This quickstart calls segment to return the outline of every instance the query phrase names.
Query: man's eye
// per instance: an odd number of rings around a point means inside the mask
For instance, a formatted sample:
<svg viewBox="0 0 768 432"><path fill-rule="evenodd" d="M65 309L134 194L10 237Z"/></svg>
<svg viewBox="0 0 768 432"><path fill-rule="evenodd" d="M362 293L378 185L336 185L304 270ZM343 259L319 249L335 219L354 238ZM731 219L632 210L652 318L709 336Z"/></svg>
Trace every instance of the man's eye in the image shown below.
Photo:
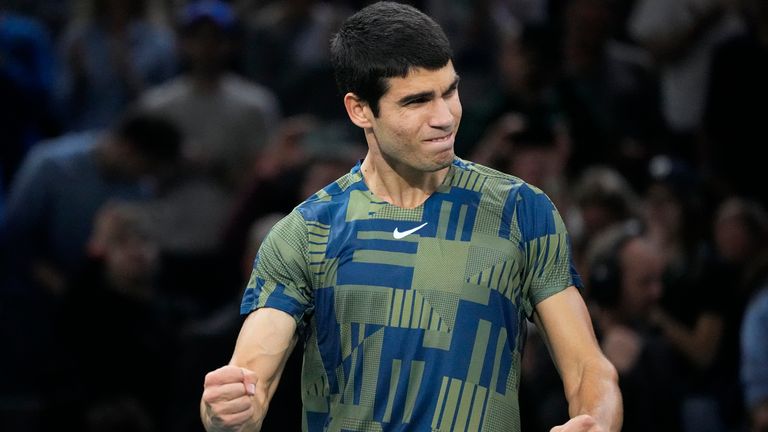
<svg viewBox="0 0 768 432"><path fill-rule="evenodd" d="M413 105L417 105L419 104L424 103L428 100L424 98L416 98L418 99L413 99L406 102L405 104L406 106Z"/></svg>

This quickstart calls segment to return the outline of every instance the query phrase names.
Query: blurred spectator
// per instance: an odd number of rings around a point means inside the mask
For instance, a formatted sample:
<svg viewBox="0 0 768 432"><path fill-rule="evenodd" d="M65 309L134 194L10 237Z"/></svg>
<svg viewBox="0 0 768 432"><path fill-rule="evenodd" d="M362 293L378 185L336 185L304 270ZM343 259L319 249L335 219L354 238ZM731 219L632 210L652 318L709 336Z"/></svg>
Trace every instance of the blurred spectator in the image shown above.
<svg viewBox="0 0 768 432"><path fill-rule="evenodd" d="M201 0L182 5L177 16L180 55L185 69L180 76L143 94L140 101L142 107L167 116L179 126L187 138L183 146L185 172L168 183L158 199L148 203L146 208L159 232L159 239L164 259L163 284L174 288L177 300L186 302L190 318L198 317L230 298L239 288L239 274L235 272L236 264L227 263L220 252L222 231L240 190L244 187L251 169L256 163L279 119L277 102L270 89L248 81L231 71L238 24L234 11L228 3L217 0Z"/></svg>
<svg viewBox="0 0 768 432"><path fill-rule="evenodd" d="M165 120L139 113L128 113L121 121L108 131L68 135L36 146L26 157L9 194L2 249L3 264L9 271L3 275L0 293L0 337L5 353L0 360L3 369L16 371L0 378L6 398L0 401L0 410L17 420L18 430L34 431L37 424L45 418L41 412L41 397L49 391L40 372L50 367L50 359L59 354L52 348L55 306L71 287L70 280L86 263L86 244L92 229L95 214L102 205L113 199L146 199L153 191L146 179L161 176L175 164L180 140L179 132ZM14 430L14 420L6 423L9 430ZM4 401L11 401L6 408Z"/></svg>
<svg viewBox="0 0 768 432"><path fill-rule="evenodd" d="M159 267L159 251L147 219L136 205L110 202L98 212L88 247L90 259L88 266L71 281L71 286L59 307L55 322L57 333L54 343L57 361L49 365L45 381L49 393L51 428L65 426L78 430L107 430L105 421L123 419L122 430L140 431L159 430L171 387L170 374L174 349L171 324L172 315L162 300L162 292L156 284Z"/></svg>
<svg viewBox="0 0 768 432"><path fill-rule="evenodd" d="M7 8L29 16L33 16L40 20L44 27L48 29L55 39L59 36L69 17L73 12L73 5L77 2L72 0L4 0L3 4L5 4Z"/></svg>
<svg viewBox="0 0 768 432"><path fill-rule="evenodd" d="M763 209L757 204L734 198L724 201L719 207L715 217L714 238L718 254L724 263L726 272L720 275L716 274L711 282L717 290L715 299L721 322L721 326L714 335L704 335L718 341L713 355L703 358L710 363L703 368L700 362L693 362L697 369L692 370L694 380L684 403L683 420L686 431L704 431L737 430L744 425L744 410L738 376L740 358L739 337L746 304L768 274L768 217ZM691 332L699 330L694 327L675 325L659 322L666 337L684 352L696 346L689 343L687 350L684 344L684 331ZM697 289L687 297L706 295L706 290Z"/></svg>
<svg viewBox="0 0 768 432"><path fill-rule="evenodd" d="M589 279L588 298L593 306L592 313L601 347L607 357L614 365L619 373L624 405L624 431L671 431L680 429L678 405L683 388L677 377L677 371L670 366L671 350L664 340L653 333L650 315L662 293L662 281L663 261L657 248L643 236L637 223L628 223L606 230L593 244L589 256Z"/></svg>
<svg viewBox="0 0 768 432"><path fill-rule="evenodd" d="M152 195L152 184L149 180L167 175L176 163L181 140L179 131L166 120L152 115L133 111L127 113L109 130L71 134L37 145L27 156L9 193L6 224L7 242L5 250L16 265L14 270L22 275L31 270L37 282L54 292L63 286L67 276L78 270L85 257L85 245L91 230L96 210L111 199L145 199Z"/></svg>
<svg viewBox="0 0 768 432"><path fill-rule="evenodd" d="M612 225L597 233L585 255L583 275L587 275L585 297L594 323L596 335L604 353L617 369L623 398L624 410L623 431L680 431L679 412L679 401L684 388L677 376L678 370L674 368L673 352L668 343L655 332L650 316L661 295L663 262L656 247L648 241L637 219ZM558 424L569 418L567 401L562 394L562 385L555 366L546 361L547 348L535 331L526 343L522 388L528 400L524 406L528 406L528 416L523 418L525 431L549 432L547 425Z"/></svg>
<svg viewBox="0 0 768 432"><path fill-rule="evenodd" d="M566 223L569 227L572 238L575 263L583 277L588 277L588 266L585 260L586 251L592 242L601 232L614 226L640 216L640 200L623 175L614 169L604 166L596 165L587 169L577 180L572 192L574 205L566 215Z"/></svg>
<svg viewBox="0 0 768 432"><path fill-rule="evenodd" d="M700 254L687 256L687 267L681 267L681 262L668 262L667 277L669 285L663 299L662 307L655 311L653 319L663 335L680 354L684 367L681 372L686 388L681 411L684 431L707 431L740 430L744 425L744 411L738 377L740 332L745 308L749 298L768 274L768 217L758 205L734 198L723 202L716 213L714 221L714 238L718 262ZM689 221L680 219L679 223L685 224Z"/></svg>
<svg viewBox="0 0 768 432"><path fill-rule="evenodd" d="M240 276L237 270L238 262L230 262L222 252L221 233L233 203L231 197L224 194L206 179L180 172L164 184L153 199L147 200L139 204L156 230L156 238L161 254L162 265L159 279L181 320L194 320L206 315L227 301L240 290Z"/></svg>
<svg viewBox="0 0 768 432"><path fill-rule="evenodd" d="M28 149L40 139L53 134L55 128L51 108L51 93L54 77L54 54L49 32L36 18L11 13L0 6L0 132L3 136L0 148L0 181L5 184L10 184L18 166Z"/></svg>
<svg viewBox="0 0 768 432"><path fill-rule="evenodd" d="M527 27L521 31L504 33L500 38L500 45L496 51L495 78L484 93L473 98L466 96L464 74L462 66L462 92L465 108L457 139L457 153L466 157L472 153L482 139L500 120L506 113L519 113L531 122L552 130L557 130L567 139L566 122L559 107L553 87L553 82L557 74L555 42L546 28L534 27ZM489 82L487 70L483 70L481 77L484 82Z"/></svg>
<svg viewBox="0 0 768 432"><path fill-rule="evenodd" d="M708 167L720 193L724 196L733 193L759 200L763 206L768 206L768 190L761 181L756 181L756 176L764 170L763 158L752 157L754 145L768 142L768 130L765 125L765 110L761 108L768 100L768 4L763 0L744 0L744 15L748 30L721 43L715 51L712 66L712 74L709 88L705 124L708 142Z"/></svg>
<svg viewBox="0 0 768 432"><path fill-rule="evenodd" d="M717 42L737 31L742 24L728 5L732 0L637 0L628 25L629 34L645 48L653 57L660 74L661 94L660 106L666 125L673 134L674 141L668 151L693 163L695 155L696 135L702 122L713 48Z"/></svg>
<svg viewBox="0 0 768 432"><path fill-rule="evenodd" d="M768 332L768 279L761 282L762 288L754 297L750 303L746 312L741 334L741 378L744 388L744 397L751 426L751 432L768 432L768 340L766 336Z"/></svg>
<svg viewBox="0 0 768 432"><path fill-rule="evenodd" d="M469 157L473 161L512 174L545 191L556 204L565 211L568 205L562 201L566 199L563 193L565 188L565 170L569 154L569 143L567 133L543 118L528 118L520 114L506 114L493 124Z"/></svg>
<svg viewBox="0 0 768 432"><path fill-rule="evenodd" d="M61 70L57 80L56 97L58 101L58 109L66 130L84 130L108 126L145 88L158 84L172 77L177 68L173 34L165 25L151 20L148 12L151 0L80 0L79 6L61 40L60 49Z"/></svg>
<svg viewBox="0 0 768 432"><path fill-rule="evenodd" d="M731 342L725 339L733 336L724 333L729 319L730 296L728 301L723 301L721 294L723 287L728 285L728 273L717 259L705 232L711 217L703 208L704 198L702 185L691 165L681 159L661 155L654 158L649 165L651 182L645 192L645 219L649 239L658 250L664 266L664 292L659 305L653 312L652 319L670 345L677 351L677 357L669 368L677 368L685 386L682 408L683 428L687 431L709 430L714 431L721 430L723 421L717 408L715 376L721 376L729 372L723 370L719 358L724 347Z"/></svg>
<svg viewBox="0 0 768 432"><path fill-rule="evenodd" d="M480 26L491 27L495 31L503 31L516 30L531 25L547 25L550 19L549 0L484 0L469 2L456 1L448 2L442 2L438 0L425 0L423 9L443 27L451 40L451 46L460 52L469 43L473 42L472 37L475 31L480 31Z"/></svg>
<svg viewBox="0 0 768 432"><path fill-rule="evenodd" d="M497 54L506 50L510 36L514 38L523 33L525 28L542 28L550 24L549 10L550 2L543 0L503 0L449 1L425 0L423 9L444 28L454 51L454 62L462 77L462 97L465 102L484 97L486 93L493 93L493 85L489 86L488 71L497 67ZM458 145L468 145L459 141ZM463 153L461 147L459 153Z"/></svg>
<svg viewBox="0 0 768 432"><path fill-rule="evenodd" d="M243 68L246 76L269 87L275 91L286 116L309 114L328 120L346 119L346 114L342 108L329 103L337 98L337 89L330 64L329 40L344 18L350 14L344 3L312 0L291 0L264 2L253 0L240 1L246 28L246 37L243 52Z"/></svg>
<svg viewBox="0 0 768 432"><path fill-rule="evenodd" d="M254 163L258 152L265 146L269 136L279 119L277 101L269 89L248 81L230 71L237 23L233 10L226 2L215 0L198 0L185 5L178 15L179 49L184 68L181 75L162 85L150 89L141 96L140 105L153 111L162 112L177 123L185 133L184 156L195 172L200 173L231 194L242 186L249 169Z"/></svg>
<svg viewBox="0 0 768 432"><path fill-rule="evenodd" d="M271 212L288 213L295 206L351 169L356 161L364 156L364 151L361 146L354 144L345 126L335 123L323 123L310 116L296 116L284 121L252 175L250 183L240 195L224 231L222 244L226 247L226 254L236 260L243 256L248 236L248 232L254 221Z"/></svg>
<svg viewBox="0 0 768 432"><path fill-rule="evenodd" d="M661 124L657 101L657 82L651 72L650 61L642 51L627 44L617 42L613 36L619 23L611 0L573 0L567 4L563 21L564 31L562 43L562 76L558 85L558 97L569 121L573 143L569 171L573 176L591 164L607 164L620 169L630 183L635 187L641 182L649 155L661 130Z"/></svg>
<svg viewBox="0 0 768 432"><path fill-rule="evenodd" d="M711 215L705 214L703 206L706 199L704 185L691 164L682 159L660 154L651 159L648 167L650 183L645 191L645 221L648 225L649 235L662 250L668 262L674 265L685 259L699 257L701 242L705 236L704 230Z"/></svg>

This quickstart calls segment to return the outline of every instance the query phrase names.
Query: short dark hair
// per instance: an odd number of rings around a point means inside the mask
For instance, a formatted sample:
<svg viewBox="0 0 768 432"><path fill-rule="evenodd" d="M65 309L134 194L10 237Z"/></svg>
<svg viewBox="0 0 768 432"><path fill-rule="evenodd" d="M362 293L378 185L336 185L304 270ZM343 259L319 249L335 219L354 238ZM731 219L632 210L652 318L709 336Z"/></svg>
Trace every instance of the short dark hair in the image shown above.
<svg viewBox="0 0 768 432"><path fill-rule="evenodd" d="M388 90L387 78L396 77L405 77L412 68L419 67L434 71L445 66L453 57L449 41L442 29L434 20L417 9L409 5L386 1L381 1L365 7L347 19L331 41L331 60L339 89L343 95L350 91L369 104L374 115L378 115L379 98Z"/></svg>
<svg viewBox="0 0 768 432"><path fill-rule="evenodd" d="M154 161L164 163L174 163L180 158L183 136L177 125L167 117L158 113L149 112L137 109L130 109L120 117L113 129L113 134L120 138L143 156Z"/></svg>

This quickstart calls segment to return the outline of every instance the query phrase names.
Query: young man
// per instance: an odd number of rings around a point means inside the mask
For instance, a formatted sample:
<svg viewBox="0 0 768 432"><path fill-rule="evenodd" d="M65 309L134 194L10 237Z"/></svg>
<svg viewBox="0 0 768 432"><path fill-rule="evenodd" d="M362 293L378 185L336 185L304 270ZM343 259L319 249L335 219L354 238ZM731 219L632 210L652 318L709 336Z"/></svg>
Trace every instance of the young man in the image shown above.
<svg viewBox="0 0 768 432"><path fill-rule="evenodd" d="M303 387L304 431L380 431L384 430L495 431L521 430L517 393L526 319L534 319L548 337L554 357L561 372L573 419L555 431L615 431L621 427L621 406L615 370L598 349L584 303L574 284L580 283L571 263L567 234L559 215L545 194L514 177L456 158L452 149L461 111L450 47L444 33L434 21L410 6L380 1L349 17L332 42L332 59L350 120L364 130L369 153L352 171L307 200L275 226L261 248L242 303L241 313L247 314L230 364L206 375L200 415L208 431L259 430L289 354L299 340L304 350Z"/></svg>

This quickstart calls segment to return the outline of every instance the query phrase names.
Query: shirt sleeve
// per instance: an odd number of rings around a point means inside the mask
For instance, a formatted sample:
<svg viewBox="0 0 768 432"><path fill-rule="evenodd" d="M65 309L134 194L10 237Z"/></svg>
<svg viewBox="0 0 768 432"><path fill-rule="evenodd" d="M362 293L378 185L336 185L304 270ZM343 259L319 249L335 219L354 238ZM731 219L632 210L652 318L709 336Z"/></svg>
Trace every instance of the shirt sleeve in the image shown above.
<svg viewBox="0 0 768 432"><path fill-rule="evenodd" d="M295 210L274 226L262 244L255 260L252 273L243 295L240 312L244 315L263 307L278 309L291 315L301 327L305 318L313 309L313 295L311 279L308 268L307 233L304 221L299 212Z"/></svg>
<svg viewBox="0 0 768 432"><path fill-rule="evenodd" d="M549 198L540 190L529 185L522 185L518 193L515 217L520 236L519 246L523 253L522 292L521 304L527 317L532 316L535 306L545 299L573 285L582 289L582 283L573 263L570 238L561 216Z"/></svg>

